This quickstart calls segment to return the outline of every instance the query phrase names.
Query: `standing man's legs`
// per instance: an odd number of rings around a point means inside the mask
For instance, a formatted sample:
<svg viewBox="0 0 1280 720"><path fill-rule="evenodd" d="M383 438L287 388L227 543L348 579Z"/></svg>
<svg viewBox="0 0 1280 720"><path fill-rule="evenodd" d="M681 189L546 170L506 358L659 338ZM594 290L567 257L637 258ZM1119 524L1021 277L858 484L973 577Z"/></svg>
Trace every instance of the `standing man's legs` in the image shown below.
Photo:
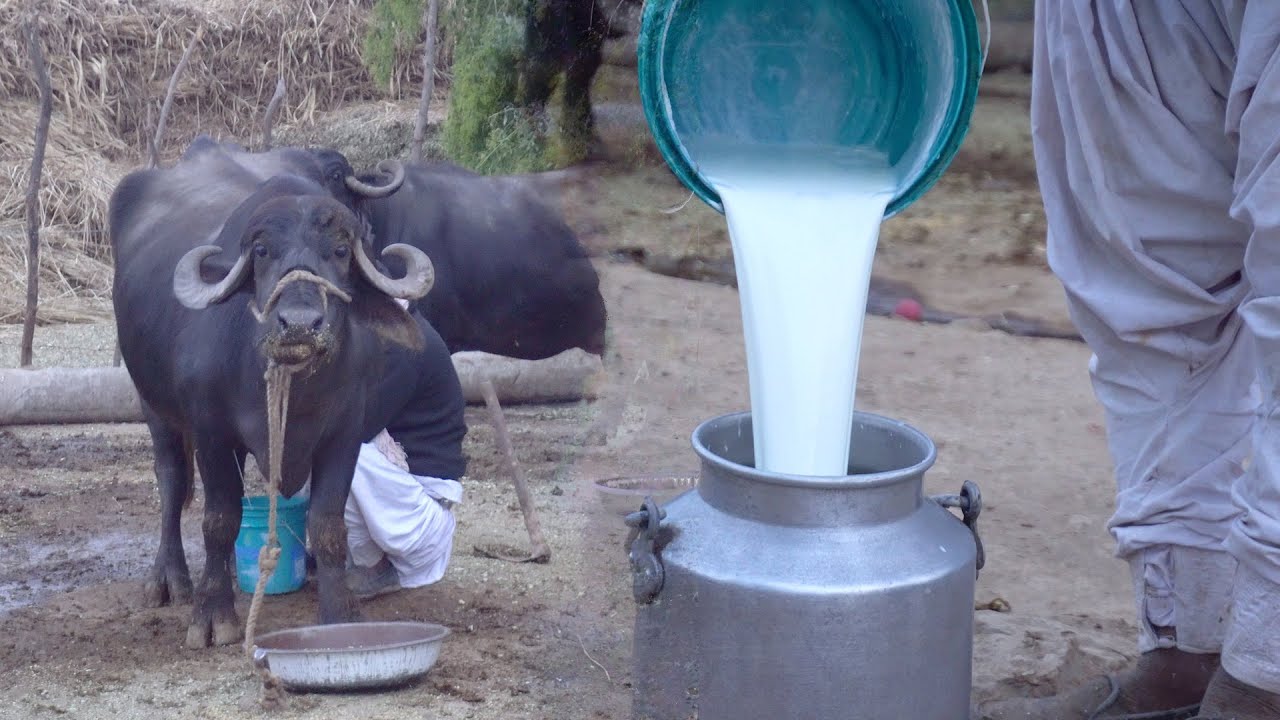
<svg viewBox="0 0 1280 720"><path fill-rule="evenodd" d="M1252 297L1242 309L1257 364L1262 414L1253 434L1254 452L1251 466L1235 485L1234 498L1242 512L1232 524L1226 546L1239 562L1223 652L1222 668L1205 700L1204 714L1252 718L1280 718L1280 169L1280 167L1280 3L1251 0L1233 31L1237 40L1236 67L1227 101L1226 133L1239 141L1231 215L1251 231L1244 266Z"/></svg>
<svg viewBox="0 0 1280 720"><path fill-rule="evenodd" d="M1132 567L1142 656L1135 667L1118 678L1119 697L1098 718L1196 705L1217 665L1236 562L1222 546L1236 512L1229 490L1248 457L1257 401L1250 391L1254 368L1236 308L1248 291L1241 276L1248 230L1229 217L1237 150L1223 128L1233 68L1239 11L1211 1L1041 0L1037 3L1032 113L1036 159L1049 225L1049 263L1064 285L1073 319L1095 354L1090 367L1096 395L1104 408L1118 491L1116 511L1109 524L1120 556ZM988 712L994 718L1086 718L1106 703L1112 684L1103 679L1062 696L1040 701L1015 701Z"/></svg>

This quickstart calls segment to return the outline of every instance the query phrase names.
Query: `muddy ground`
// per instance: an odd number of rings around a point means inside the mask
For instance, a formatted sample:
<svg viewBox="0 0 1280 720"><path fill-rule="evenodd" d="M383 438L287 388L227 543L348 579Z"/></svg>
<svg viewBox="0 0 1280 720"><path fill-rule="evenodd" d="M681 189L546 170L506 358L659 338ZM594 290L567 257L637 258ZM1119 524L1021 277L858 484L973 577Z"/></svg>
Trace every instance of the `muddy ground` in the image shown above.
<svg viewBox="0 0 1280 720"><path fill-rule="evenodd" d="M386 693L294 695L279 716L323 718L625 718L629 708L630 642L633 611L621 519L603 510L589 484L599 477L696 472L689 436L697 422L748 406L737 292L724 284L669 276L719 277L713 268L729 256L722 218L692 199L651 156L651 149L606 120L614 161L565 194L566 212L595 254L610 311L612 345L601 397L594 402L508 408L508 422L554 554L549 564L516 565L477 556L475 544L527 545L527 537L482 407L468 410L470 467L451 569L438 585L379 598L364 605L368 619L429 619L452 629L437 667L421 682ZM969 321L943 326L873 316L866 326L858 393L860 408L906 420L929 434L939 446L939 461L927 478L928 492L955 492L964 480L978 481L987 503L980 522L988 560L978 584L978 600L1005 599L1010 612L976 611L975 696L979 698L1049 692L1090 672L1121 663L1134 648L1127 572L1114 558L1104 526L1113 498L1100 412L1089 393L1086 348L1072 341L1015 337ZM259 683L238 646L196 651L182 647L190 607L143 608L138 599L158 534L158 506L144 426L0 427L0 718L256 717ZM1016 90L983 97L968 145L947 177L915 207L886 223L875 273L910 285L931 307L980 315L1014 311L1069 330L1058 286L1043 264L1043 223L1026 138L1026 101ZM36 336L38 365L97 365L111 362L112 326L102 324L43 327ZM317 599L311 588L267 600L259 632L314 622ZM183 522L193 572L202 565L199 495ZM16 362L18 327L0 326L0 358Z"/></svg>

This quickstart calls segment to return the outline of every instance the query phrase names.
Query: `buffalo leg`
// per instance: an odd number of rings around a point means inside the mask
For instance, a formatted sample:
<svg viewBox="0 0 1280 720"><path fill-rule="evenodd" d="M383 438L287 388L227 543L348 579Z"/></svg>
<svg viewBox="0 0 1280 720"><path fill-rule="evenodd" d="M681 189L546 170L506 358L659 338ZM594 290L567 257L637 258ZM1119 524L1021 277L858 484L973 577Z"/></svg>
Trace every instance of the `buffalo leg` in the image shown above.
<svg viewBox="0 0 1280 720"><path fill-rule="evenodd" d="M344 518L344 512L360 446L348 446L320 451L313 466L312 485L308 515L308 532L315 557L319 600L319 622L323 624L358 621L360 617L358 602L346 584L347 534Z"/></svg>
<svg viewBox="0 0 1280 720"><path fill-rule="evenodd" d="M554 0L535 0L526 5L525 47L519 62L518 105L541 114L552 93L555 79L562 70L561 59L564 53L562 33L557 25L565 21L560 3Z"/></svg>
<svg viewBox="0 0 1280 720"><path fill-rule="evenodd" d="M192 595L192 586L181 534L181 513L192 489L193 478L192 474L193 466L188 444L184 440L183 434L161 419L143 402L143 410L153 443L155 473L160 494L161 508L160 542L154 565L144 587L144 604L149 607L159 607L170 603L179 604L190 602Z"/></svg>
<svg viewBox="0 0 1280 720"><path fill-rule="evenodd" d="M575 43L565 70L564 85L562 97L562 130L568 147L582 155L588 154L595 139L594 130L594 121L591 104L591 86L597 72L603 61L603 37L595 28L584 23L576 29ZM594 24L590 19L584 18L587 22Z"/></svg>
<svg viewBox="0 0 1280 720"><path fill-rule="evenodd" d="M242 638L242 629L234 607L233 567L234 561L234 545L240 528L243 487L239 464L242 454L229 443L213 441L206 442L201 437L197 442L197 456L205 493L203 531L206 559L204 572L196 591L192 618L186 641L187 647L196 648L235 643Z"/></svg>

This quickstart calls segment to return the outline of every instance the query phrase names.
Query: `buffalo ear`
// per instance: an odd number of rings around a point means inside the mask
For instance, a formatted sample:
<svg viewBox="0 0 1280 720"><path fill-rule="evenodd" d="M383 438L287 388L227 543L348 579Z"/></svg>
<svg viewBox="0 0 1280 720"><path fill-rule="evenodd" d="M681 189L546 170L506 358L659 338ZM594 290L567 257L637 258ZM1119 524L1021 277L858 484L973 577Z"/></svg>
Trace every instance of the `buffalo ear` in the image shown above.
<svg viewBox="0 0 1280 720"><path fill-rule="evenodd" d="M352 298L351 309L357 322L370 328L380 337L389 342L406 348L414 352L421 352L425 346L425 338L421 329L413 317L392 298L366 285L357 289Z"/></svg>

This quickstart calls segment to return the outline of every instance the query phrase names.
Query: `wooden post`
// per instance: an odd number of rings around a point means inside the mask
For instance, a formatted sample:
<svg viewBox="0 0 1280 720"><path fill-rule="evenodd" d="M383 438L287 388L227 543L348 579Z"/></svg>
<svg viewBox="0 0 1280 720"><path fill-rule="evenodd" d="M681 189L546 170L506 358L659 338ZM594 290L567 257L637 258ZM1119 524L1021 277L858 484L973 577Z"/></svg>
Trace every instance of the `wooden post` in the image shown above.
<svg viewBox="0 0 1280 720"><path fill-rule="evenodd" d="M430 104L434 90L434 76L436 64L436 42L439 0L428 0L424 21L426 35L424 45L423 61L424 75L419 108L415 126L411 151L411 161L418 162L422 161L423 148Z"/></svg>
<svg viewBox="0 0 1280 720"><path fill-rule="evenodd" d="M203 26L199 26L184 52L169 81L161 108L155 132L150 144L150 159L149 164L151 168L157 167L159 160L159 148L162 142L168 114L170 110L178 79L184 69L195 46L201 39L203 32Z"/></svg>
<svg viewBox="0 0 1280 720"><path fill-rule="evenodd" d="M265 110L262 131L263 135L262 146L262 151L269 151L272 147L272 134L275 116L286 94L286 82L282 71L278 77L275 90Z"/></svg>
<svg viewBox="0 0 1280 720"><path fill-rule="evenodd" d="M51 85L40 41L37 17L33 14L25 20L28 51L39 92L39 114L35 134L35 143L25 200L27 238L28 242L26 304L20 350L20 364L23 368L32 366L34 330L38 305L40 206L39 191L52 109Z"/></svg>

